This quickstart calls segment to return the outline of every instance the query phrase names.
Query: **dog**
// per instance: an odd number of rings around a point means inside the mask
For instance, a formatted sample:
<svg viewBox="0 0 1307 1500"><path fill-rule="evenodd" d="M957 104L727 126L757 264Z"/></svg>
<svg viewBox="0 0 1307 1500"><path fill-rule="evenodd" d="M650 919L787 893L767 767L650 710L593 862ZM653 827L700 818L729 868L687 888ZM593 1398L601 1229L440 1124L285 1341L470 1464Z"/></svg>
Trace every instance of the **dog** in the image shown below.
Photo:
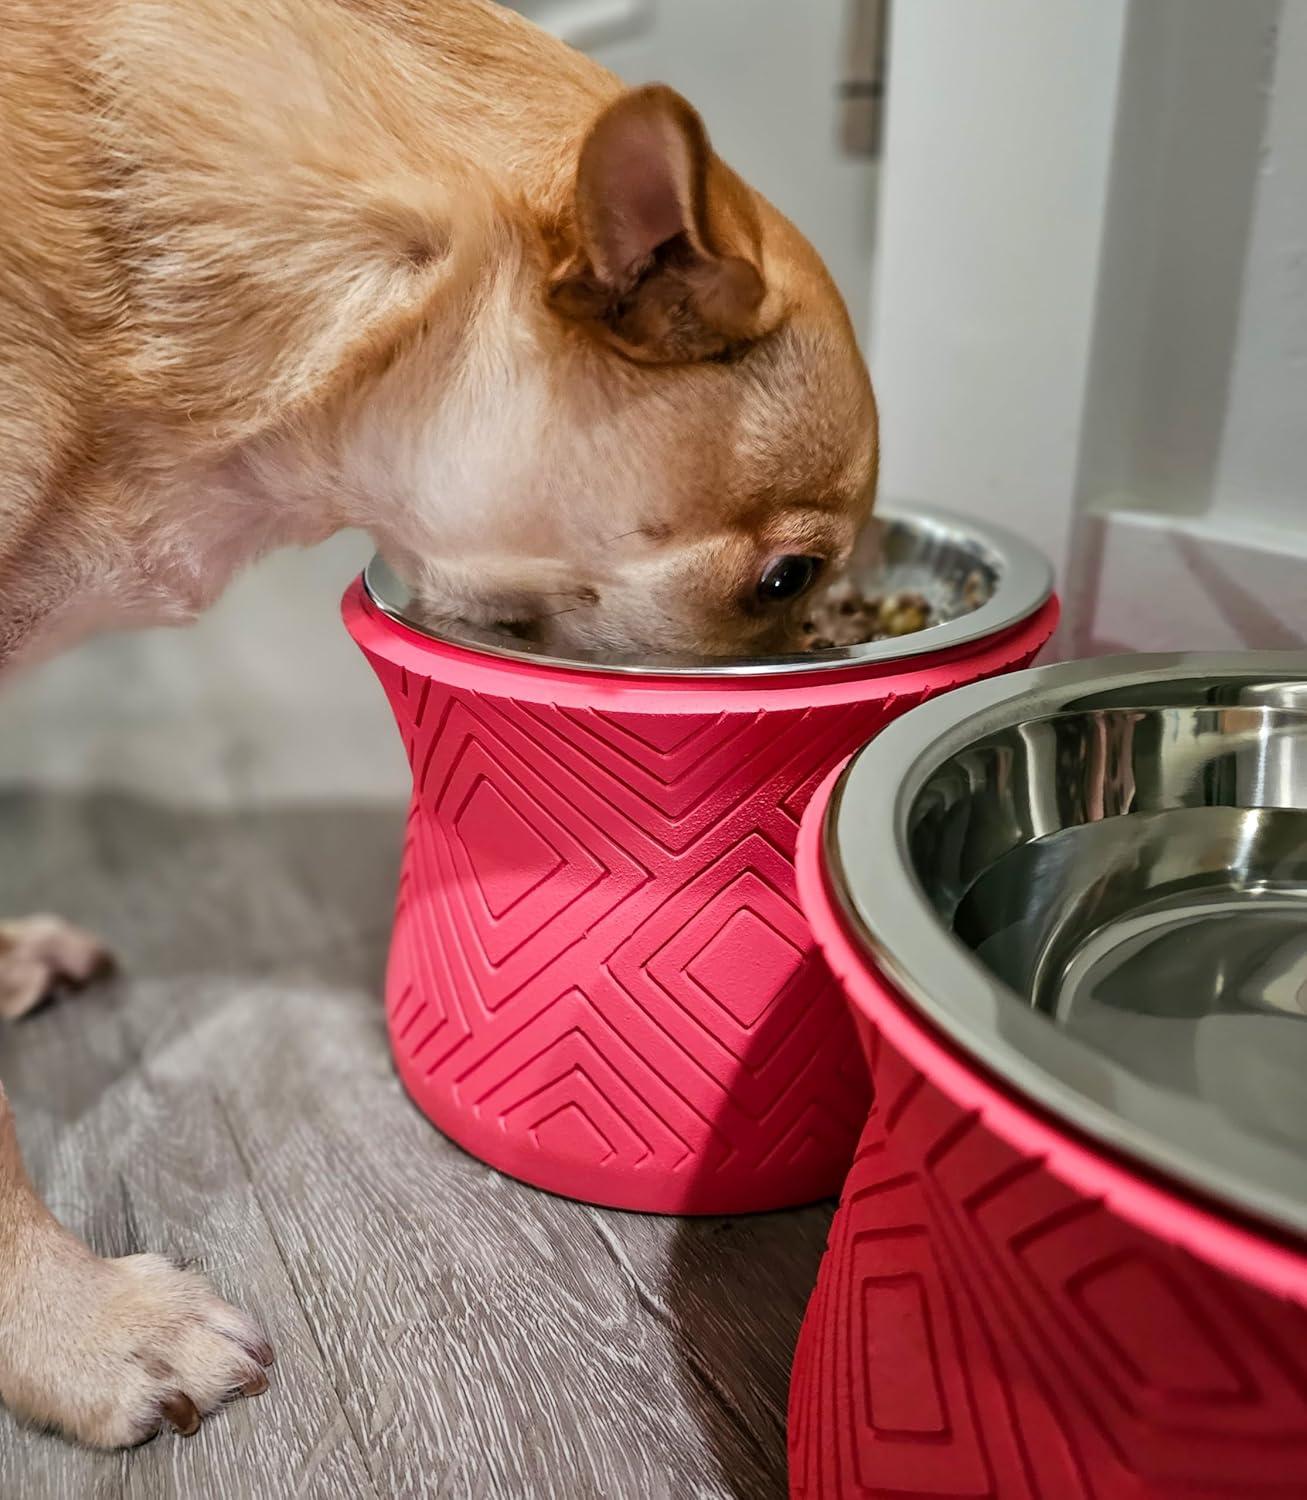
<svg viewBox="0 0 1307 1500"><path fill-rule="evenodd" d="M274 547L312 544L343 527L364 528L433 614L531 629L557 650L756 654L796 649L804 597L848 557L873 505L877 463L876 404L846 311L820 259L798 231L716 157L694 108L666 86L632 88L490 0L0 0L0 669L34 661L99 627L192 620L246 562ZM262 1392L272 1352L258 1329L195 1275L150 1255L103 1261L52 1218L23 1171L9 1107L0 1091L0 1395L15 1412L94 1446L134 1445L167 1425L187 1434L228 1398ZM99 942L53 916L0 923L0 1013L15 1019L63 983L84 984L105 961Z"/></svg>

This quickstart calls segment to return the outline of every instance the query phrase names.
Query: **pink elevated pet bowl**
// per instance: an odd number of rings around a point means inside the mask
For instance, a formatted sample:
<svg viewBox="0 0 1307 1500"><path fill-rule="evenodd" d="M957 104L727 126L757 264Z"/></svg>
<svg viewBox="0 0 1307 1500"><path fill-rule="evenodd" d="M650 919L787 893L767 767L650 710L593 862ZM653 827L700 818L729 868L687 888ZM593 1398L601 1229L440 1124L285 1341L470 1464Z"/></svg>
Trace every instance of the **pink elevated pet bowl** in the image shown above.
<svg viewBox="0 0 1307 1500"><path fill-rule="evenodd" d="M844 1191L796 1355L789 1407L793 1497L946 1497L961 1500L1248 1500L1307 1496L1307 654L1123 659L1048 667L968 688L908 715L831 777L811 802L799 839L799 889L819 944L848 991L877 1096Z"/></svg>
<svg viewBox="0 0 1307 1500"><path fill-rule="evenodd" d="M537 1186L599 1204L661 1212L736 1212L785 1206L838 1192L867 1112L867 1081L844 1004L815 947L797 902L792 861L799 818L814 788L834 765L906 708L944 690L1028 663L1057 620L1046 563L1018 540L970 522L914 512L884 524L877 568L885 586L926 590L946 622L902 640L773 661L555 661L529 642L465 627L425 630L402 584L378 561L345 595L344 620L384 684L412 764L414 784L387 981L388 1022L398 1070L413 1099L440 1129L485 1162Z"/></svg>

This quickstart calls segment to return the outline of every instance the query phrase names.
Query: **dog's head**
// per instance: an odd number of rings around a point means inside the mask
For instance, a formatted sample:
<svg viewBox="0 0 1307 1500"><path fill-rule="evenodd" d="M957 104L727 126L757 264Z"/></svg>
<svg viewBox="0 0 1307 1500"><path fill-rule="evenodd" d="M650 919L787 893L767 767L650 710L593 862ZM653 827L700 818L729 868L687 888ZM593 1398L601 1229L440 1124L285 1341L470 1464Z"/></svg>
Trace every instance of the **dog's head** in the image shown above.
<svg viewBox="0 0 1307 1500"><path fill-rule="evenodd" d="M556 648L758 655L796 648L806 597L847 558L873 504L877 463L876 413L871 385L842 300L814 250L779 213L742 183L713 153L698 114L671 89L654 86L628 91L609 104L586 133L560 212L535 226L536 252L523 258L507 308L482 305L479 347L496 374L477 366L435 440L447 454L460 444L468 455L457 468L480 533L474 539L441 506L438 534L394 540L403 569L418 581L433 608L483 620L528 620Z"/></svg>

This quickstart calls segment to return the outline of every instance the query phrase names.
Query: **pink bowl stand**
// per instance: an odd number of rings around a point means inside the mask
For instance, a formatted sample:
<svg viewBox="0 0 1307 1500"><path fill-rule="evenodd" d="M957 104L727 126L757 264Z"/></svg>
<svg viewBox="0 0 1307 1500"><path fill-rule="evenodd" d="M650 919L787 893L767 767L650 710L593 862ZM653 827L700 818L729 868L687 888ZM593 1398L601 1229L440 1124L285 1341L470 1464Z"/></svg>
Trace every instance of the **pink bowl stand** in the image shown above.
<svg viewBox="0 0 1307 1500"><path fill-rule="evenodd" d="M846 1008L815 946L797 901L792 860L800 814L827 770L896 716L934 693L1026 664L1051 635L1058 613L1053 602L1004 636L959 652L869 669L760 679L648 679L541 668L445 645L409 630L378 610L357 581L344 597L343 619L385 686L415 778L387 979L387 1015L397 1070L414 1101L442 1131L484 1162L532 1184L593 1203L654 1212L730 1213L788 1206L838 1192L867 1112L867 1080Z"/></svg>
<svg viewBox="0 0 1307 1500"><path fill-rule="evenodd" d="M854 946L830 895L820 860L819 828L835 774L812 800L798 843L799 885L816 938L852 1002L877 1096L844 1189L796 1353L790 1394L790 1491L795 1500L931 1497L942 1500L1284 1500L1307 1496L1307 1249L1223 1217L1081 1141L982 1074L929 1027Z"/></svg>

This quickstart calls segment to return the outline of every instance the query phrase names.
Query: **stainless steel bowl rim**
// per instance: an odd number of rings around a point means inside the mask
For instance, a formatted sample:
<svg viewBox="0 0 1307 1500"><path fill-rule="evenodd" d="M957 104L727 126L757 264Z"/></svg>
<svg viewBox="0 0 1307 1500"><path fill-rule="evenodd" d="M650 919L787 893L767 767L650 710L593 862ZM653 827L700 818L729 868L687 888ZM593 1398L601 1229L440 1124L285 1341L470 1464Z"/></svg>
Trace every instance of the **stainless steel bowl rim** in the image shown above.
<svg viewBox="0 0 1307 1500"><path fill-rule="evenodd" d="M551 669L630 676L700 678L760 677L858 668L947 652L1001 634L1034 615L1053 593L1052 566L1036 548L1003 528L931 508L878 506L877 520L903 523L973 552L978 563L996 570L997 582L991 597L976 609L960 617L898 639L799 655L762 658L645 657L637 659L603 656L569 658L552 655L543 646L455 622L437 631L413 613L411 592L378 554L367 566L362 577L366 593L379 610L407 628L434 641L484 655Z"/></svg>
<svg viewBox="0 0 1307 1500"><path fill-rule="evenodd" d="M838 782L823 821L823 858L831 891L860 944L902 995L951 1041L1013 1090L1106 1147L1227 1205L1307 1236L1307 1160L1294 1151L1248 1135L1192 1102L1157 1089L1054 1025L996 976L942 924L913 868L906 844L908 816L916 797L935 768L990 735L1028 720L1110 706L1099 698L1126 688L1136 691L1129 708L1174 708L1181 683L1240 686L1307 681L1307 652L1119 656L1037 668L954 690L893 722L851 760ZM1158 684L1155 703L1143 701L1152 684Z"/></svg>

